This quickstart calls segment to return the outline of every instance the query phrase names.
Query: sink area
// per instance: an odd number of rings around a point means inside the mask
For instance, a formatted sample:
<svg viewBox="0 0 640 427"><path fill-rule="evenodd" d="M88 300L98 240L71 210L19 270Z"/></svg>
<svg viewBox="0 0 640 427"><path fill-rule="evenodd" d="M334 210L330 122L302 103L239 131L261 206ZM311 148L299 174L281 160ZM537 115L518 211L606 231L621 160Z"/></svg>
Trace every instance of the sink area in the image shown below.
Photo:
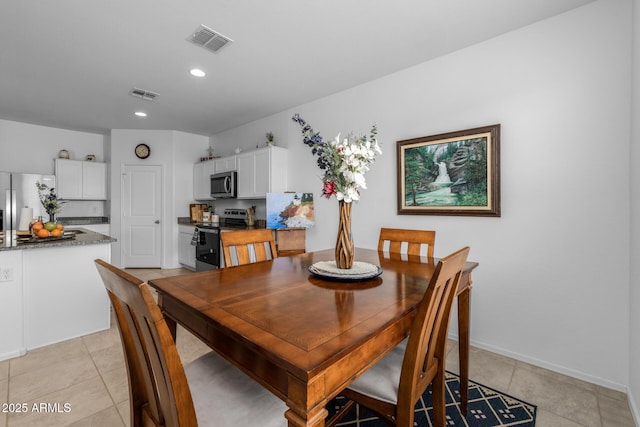
<svg viewBox="0 0 640 427"><path fill-rule="evenodd" d="M63 232L63 235L68 236L72 235L74 236L80 234L85 234L85 231L84 231L77 229L72 229L68 230L64 230Z"/></svg>

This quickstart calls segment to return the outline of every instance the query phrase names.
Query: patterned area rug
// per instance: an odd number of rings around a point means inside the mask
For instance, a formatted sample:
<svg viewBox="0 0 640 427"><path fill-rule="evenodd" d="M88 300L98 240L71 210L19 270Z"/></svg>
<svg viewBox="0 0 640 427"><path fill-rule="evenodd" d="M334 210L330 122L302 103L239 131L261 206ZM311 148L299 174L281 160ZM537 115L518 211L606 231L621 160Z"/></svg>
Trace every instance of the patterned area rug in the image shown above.
<svg viewBox="0 0 640 427"><path fill-rule="evenodd" d="M459 376L446 372L446 415L447 426L458 427L483 427L506 426L531 427L535 426L536 406L520 400L475 382L469 380L469 408L467 416L463 417L459 409ZM361 413L360 419L357 418L355 406L338 425L345 427L389 427L387 424L365 409ZM415 425L421 427L433 427L431 400L431 392L430 387L424 394L416 406ZM330 418L344 403L344 398L335 398L327 407Z"/></svg>

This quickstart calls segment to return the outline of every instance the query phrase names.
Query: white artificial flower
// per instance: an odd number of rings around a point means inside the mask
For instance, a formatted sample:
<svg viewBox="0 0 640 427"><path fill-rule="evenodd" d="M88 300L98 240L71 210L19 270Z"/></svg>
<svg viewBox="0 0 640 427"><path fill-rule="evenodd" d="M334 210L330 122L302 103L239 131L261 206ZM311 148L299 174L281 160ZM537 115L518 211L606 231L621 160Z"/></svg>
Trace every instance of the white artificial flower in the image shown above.
<svg viewBox="0 0 640 427"><path fill-rule="evenodd" d="M355 200L359 200L359 194L356 188L350 187L348 187L347 192L347 198L351 199L349 201Z"/></svg>
<svg viewBox="0 0 640 427"><path fill-rule="evenodd" d="M366 189L366 181L364 175L361 173L357 172L352 174L353 176L353 180L357 186Z"/></svg>

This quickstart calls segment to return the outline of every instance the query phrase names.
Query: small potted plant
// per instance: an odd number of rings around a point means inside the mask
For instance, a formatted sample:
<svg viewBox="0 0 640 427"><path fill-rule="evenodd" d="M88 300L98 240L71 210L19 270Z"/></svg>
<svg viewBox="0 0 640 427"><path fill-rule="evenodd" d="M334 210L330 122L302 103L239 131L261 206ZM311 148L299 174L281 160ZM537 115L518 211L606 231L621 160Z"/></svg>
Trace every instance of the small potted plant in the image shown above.
<svg viewBox="0 0 640 427"><path fill-rule="evenodd" d="M273 132L268 132L266 133L267 143L266 141L267 146L271 147L271 146L275 145L274 142L274 137Z"/></svg>

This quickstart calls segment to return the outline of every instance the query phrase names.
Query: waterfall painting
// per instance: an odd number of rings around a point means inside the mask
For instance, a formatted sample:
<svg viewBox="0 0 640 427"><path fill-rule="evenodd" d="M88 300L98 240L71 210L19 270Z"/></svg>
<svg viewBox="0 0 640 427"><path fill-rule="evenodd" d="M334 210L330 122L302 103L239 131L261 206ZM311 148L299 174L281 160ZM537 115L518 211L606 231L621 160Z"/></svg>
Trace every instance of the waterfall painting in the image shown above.
<svg viewBox="0 0 640 427"><path fill-rule="evenodd" d="M500 169L499 154L500 124L477 128L405 140L397 141L398 180L398 214L489 216L500 217Z"/></svg>

